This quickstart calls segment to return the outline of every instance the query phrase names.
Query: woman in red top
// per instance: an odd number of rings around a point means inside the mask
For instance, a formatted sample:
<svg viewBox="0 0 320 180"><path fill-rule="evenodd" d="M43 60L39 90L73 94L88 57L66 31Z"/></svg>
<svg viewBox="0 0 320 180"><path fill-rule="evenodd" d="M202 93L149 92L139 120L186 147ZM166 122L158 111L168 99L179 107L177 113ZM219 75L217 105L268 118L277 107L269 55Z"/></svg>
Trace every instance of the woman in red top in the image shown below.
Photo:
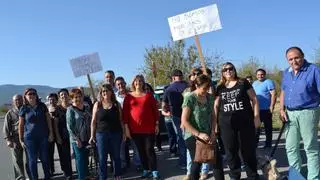
<svg viewBox="0 0 320 180"><path fill-rule="evenodd" d="M123 109L123 117L125 128L126 136L133 139L138 149L142 164L144 169L143 174L141 178L147 178L152 175L153 179L159 179L159 174L157 168L156 155L154 149L155 134L159 133L159 114L157 106L157 102L151 93L145 93L145 83L143 75L137 75L134 79L132 83L132 92L127 95L124 100Z"/></svg>

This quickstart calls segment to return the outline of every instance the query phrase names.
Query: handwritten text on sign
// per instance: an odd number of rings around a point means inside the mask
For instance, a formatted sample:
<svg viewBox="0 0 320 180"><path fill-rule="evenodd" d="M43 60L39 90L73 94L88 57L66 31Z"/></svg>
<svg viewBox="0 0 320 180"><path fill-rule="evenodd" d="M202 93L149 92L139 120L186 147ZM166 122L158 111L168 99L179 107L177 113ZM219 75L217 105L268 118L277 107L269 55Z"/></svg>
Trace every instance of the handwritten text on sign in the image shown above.
<svg viewBox="0 0 320 180"><path fill-rule="evenodd" d="M175 16L168 18L168 20L172 36L174 41L180 40L186 38L204 33L218 30L222 28L221 23L219 17L218 9L216 4L215 4L201 8L185 13Z"/></svg>
<svg viewBox="0 0 320 180"><path fill-rule="evenodd" d="M71 59L70 62L74 76L77 77L97 72L102 70L103 69L101 63L98 53L95 53L91 54L85 55Z"/></svg>

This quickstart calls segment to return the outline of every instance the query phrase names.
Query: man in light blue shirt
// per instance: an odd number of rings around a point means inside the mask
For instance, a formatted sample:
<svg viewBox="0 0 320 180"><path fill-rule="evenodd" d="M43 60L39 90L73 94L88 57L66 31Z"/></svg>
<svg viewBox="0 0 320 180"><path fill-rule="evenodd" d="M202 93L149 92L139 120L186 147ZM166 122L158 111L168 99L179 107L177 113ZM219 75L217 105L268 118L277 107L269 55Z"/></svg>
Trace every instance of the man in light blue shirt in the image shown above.
<svg viewBox="0 0 320 180"><path fill-rule="evenodd" d="M266 136L266 139L264 148L270 148L272 144L272 115L276 101L276 95L275 86L273 81L269 79L266 79L266 71L263 69L257 69L256 74L257 80L253 82L252 86L253 86L254 89L258 99L260 110L260 121L264 123L264 127ZM260 127L257 131L257 144L259 141L260 131Z"/></svg>
<svg viewBox="0 0 320 180"><path fill-rule="evenodd" d="M302 163L300 152L300 141L302 137L307 158L308 175L307 180L319 180L320 176L319 171L320 171L319 146L317 141L319 117L320 117L320 110L319 106L320 102L320 68L304 59L304 52L298 47L291 47L286 52L286 57L290 66L283 73L280 98L280 113L282 121L286 122L286 149L289 165L300 172Z"/></svg>

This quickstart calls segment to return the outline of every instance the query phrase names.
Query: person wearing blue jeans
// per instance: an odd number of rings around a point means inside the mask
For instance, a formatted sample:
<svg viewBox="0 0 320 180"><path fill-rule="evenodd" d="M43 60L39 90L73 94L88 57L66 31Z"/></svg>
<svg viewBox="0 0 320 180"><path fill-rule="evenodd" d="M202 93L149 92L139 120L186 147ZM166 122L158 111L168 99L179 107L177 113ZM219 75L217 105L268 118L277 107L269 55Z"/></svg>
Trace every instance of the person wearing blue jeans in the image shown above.
<svg viewBox="0 0 320 180"><path fill-rule="evenodd" d="M120 145L122 136L121 132L102 132L104 133L97 132L96 135L96 139L97 147L99 158L99 179L101 180L105 180L107 177L107 167L106 161L107 157L107 153L110 152L114 162L114 166L115 172L114 170L115 177L116 177L120 176L121 172L120 148Z"/></svg>
<svg viewBox="0 0 320 180"><path fill-rule="evenodd" d="M89 141L90 145L96 142L97 146L99 161L99 179L103 180L107 179L107 154L110 153L112 161L113 159L114 176L116 180L120 179L121 171L120 146L121 148L122 136L125 142L125 137L123 134L123 125L121 119L121 112L122 112L120 103L116 101L115 95L113 91L113 87L109 84L103 84L100 88L99 92L100 100L94 104L93 110L93 114L91 124L91 136Z"/></svg>
<svg viewBox="0 0 320 180"><path fill-rule="evenodd" d="M121 143L121 148L120 152L121 164L122 168L128 168L129 166L130 165L126 163L131 161L129 159L127 162L126 157L126 152L125 147L127 143L128 146L131 145L133 151L133 155L132 162L137 169L137 170L141 167L141 163L139 155L138 150L133 140L129 139L125 140L127 141Z"/></svg>
<svg viewBox="0 0 320 180"><path fill-rule="evenodd" d="M50 178L48 156L48 141L51 142L53 141L53 137L52 128L48 111L47 107L42 103L40 101L36 90L32 88L25 89L24 97L25 103L21 108L19 112L19 138L21 145L25 148L27 153L27 157L31 179L35 180L38 179L37 162L38 156L40 159L42 164L44 175L46 180Z"/></svg>
<svg viewBox="0 0 320 180"><path fill-rule="evenodd" d="M200 179L208 176L209 170L209 164L207 163L202 163L201 170L201 174ZM191 151L187 150L187 167L186 165L187 171L187 175L188 177L191 173L191 169L192 161L191 157L190 152Z"/></svg>
<svg viewBox="0 0 320 180"><path fill-rule="evenodd" d="M164 117L165 119L165 124L167 129L169 141L169 148L170 154L171 156L175 156L177 152L177 139L175 130L173 122L172 117L168 117L166 116Z"/></svg>
<svg viewBox="0 0 320 180"><path fill-rule="evenodd" d="M182 109L181 107L184 99L182 94L187 87L188 87L188 83L187 82L183 80L183 74L181 70L175 69L172 73L172 82L165 90L163 98L163 107L168 107L169 111L172 116L175 129L177 138L177 142L179 151L179 162L178 164L180 168L185 169L186 165L186 147L182 128L180 127L181 125L181 119Z"/></svg>
<svg viewBox="0 0 320 180"><path fill-rule="evenodd" d="M89 154L89 150L85 147L89 144L86 142L81 142L81 147L78 146L76 142L73 142L72 145L73 151L75 154L75 160L78 174L78 178L79 180L83 180L88 176L89 172L88 168L89 160L88 158Z"/></svg>
<svg viewBox="0 0 320 180"><path fill-rule="evenodd" d="M75 158L78 175L78 179L83 180L88 177L88 151L87 147L90 134L89 132L90 130L89 126L90 124L91 115L89 106L85 106L83 102L83 98L84 96L81 90L77 88L71 89L70 95L72 102L72 106L67 108L66 118L67 122L67 127L70 137L70 141L72 145L75 154Z"/></svg>
<svg viewBox="0 0 320 180"><path fill-rule="evenodd" d="M183 132L182 128L180 127L181 125L181 118L179 117L173 116L173 118L174 128L176 133L178 146L179 152L179 163L180 167L184 168L186 165L186 147Z"/></svg>

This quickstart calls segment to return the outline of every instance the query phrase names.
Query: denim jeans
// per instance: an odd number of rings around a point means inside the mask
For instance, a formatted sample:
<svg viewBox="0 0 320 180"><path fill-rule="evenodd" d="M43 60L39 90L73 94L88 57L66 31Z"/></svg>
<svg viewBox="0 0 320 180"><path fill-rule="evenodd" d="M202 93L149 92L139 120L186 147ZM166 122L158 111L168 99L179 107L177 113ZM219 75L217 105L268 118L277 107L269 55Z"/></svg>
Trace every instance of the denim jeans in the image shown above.
<svg viewBox="0 0 320 180"><path fill-rule="evenodd" d="M168 119L165 119L165 123L168 134L169 142L169 149L170 153L177 153L177 138L175 130L174 125L172 118Z"/></svg>
<svg viewBox="0 0 320 180"><path fill-rule="evenodd" d="M46 180L50 178L49 168L48 151L48 137L46 136L42 137L38 137L30 139L29 138L25 138L25 142L28 159L28 163L29 167L31 179L38 179L37 160L38 158L38 156L41 161L44 174Z"/></svg>
<svg viewBox="0 0 320 180"><path fill-rule="evenodd" d="M75 160L77 169L78 177L79 180L83 180L87 177L89 173L88 170L88 165L89 163L88 154L89 156L88 149L85 147L89 144L86 142L82 142L82 147L80 148L79 149L77 145L74 141L72 144L73 150L75 154Z"/></svg>
<svg viewBox="0 0 320 180"><path fill-rule="evenodd" d="M319 171L320 167L319 162L319 146L317 140L318 130L318 126L320 114L320 108L316 108L318 109L305 110L287 111L289 120L286 125L286 130L285 134L286 140L286 149L289 165L291 166L300 172L302 163L300 152L300 141L302 137L307 158L308 180L320 179Z"/></svg>
<svg viewBox="0 0 320 180"><path fill-rule="evenodd" d="M126 142L122 142L121 145L120 156L121 160L121 164L122 168L124 168L130 166L126 163L128 162L126 159L126 154L125 149L126 143L130 144L133 150L133 156L132 163L136 166L140 166L141 164L141 163L139 155L138 150L133 140L131 139L127 139Z"/></svg>
<svg viewBox="0 0 320 180"><path fill-rule="evenodd" d="M187 175L191 174L192 159L191 158L190 152L187 148L187 167L186 165L187 171ZM208 174L209 172L209 164L207 163L202 163L201 169L201 173L204 174Z"/></svg>
<svg viewBox="0 0 320 180"><path fill-rule="evenodd" d="M180 127L181 125L181 118L176 116L173 116L173 120L176 133L178 140L177 138L179 153L179 165L183 167L187 166L186 165L186 149L185 140L184 140L182 128Z"/></svg>
<svg viewBox="0 0 320 180"><path fill-rule="evenodd" d="M97 132L96 135L97 148L99 160L99 180L103 180L107 179L107 154L110 153L112 158L114 162L114 168L115 176L120 176L121 174L121 165L120 152L120 148L122 140L122 133L120 132Z"/></svg>

